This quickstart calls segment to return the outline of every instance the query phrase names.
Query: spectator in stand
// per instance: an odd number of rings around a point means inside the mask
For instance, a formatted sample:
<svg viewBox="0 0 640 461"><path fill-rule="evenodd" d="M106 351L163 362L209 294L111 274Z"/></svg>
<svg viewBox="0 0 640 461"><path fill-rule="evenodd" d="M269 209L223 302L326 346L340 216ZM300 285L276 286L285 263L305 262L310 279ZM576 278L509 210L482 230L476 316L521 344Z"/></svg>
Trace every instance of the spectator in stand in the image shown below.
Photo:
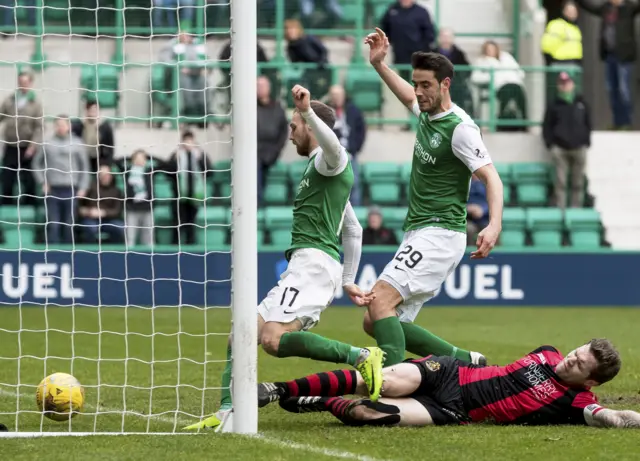
<svg viewBox="0 0 640 461"><path fill-rule="evenodd" d="M0 123L4 121L4 150L0 180L2 184L2 203L7 204L15 203L14 197L20 197L20 203L34 205L36 192L35 181L31 170L33 157L40 146L42 142L43 109L33 89L33 76L29 73L23 72L18 75L18 89L5 99L0 107ZM17 181L20 189L14 190Z"/></svg>
<svg viewBox="0 0 640 461"><path fill-rule="evenodd" d="M123 243L125 235L124 223L122 219L123 199L121 191L116 185L109 165L101 165L98 171L98 180L94 181L86 196L80 204L79 213L86 241L92 243L101 243L101 237L103 233L107 234L109 239L108 243Z"/></svg>
<svg viewBox="0 0 640 461"><path fill-rule="evenodd" d="M547 108L543 124L543 136L545 144L551 152L556 171L555 188L555 205L561 208L565 208L567 204L566 186L567 176L570 176L570 188L571 192L570 207L582 207L584 195L584 178L587 150L590 146L591 128L591 120L589 108L581 95L576 94L575 85L572 79L566 72L562 72L558 79L558 95L554 103Z"/></svg>
<svg viewBox="0 0 640 461"><path fill-rule="evenodd" d="M569 1L564 4L562 12L562 16L549 22L542 39L541 46L545 61L547 66L554 66L561 67L555 72L546 72L545 76L546 80L546 95L547 103L551 103L555 100L556 92L556 81L560 72L566 70L570 66L576 66L581 67L583 55L582 36L581 31L577 24L578 15L578 11L577 7L573 1Z"/></svg>
<svg viewBox="0 0 640 461"><path fill-rule="evenodd" d="M177 148L172 154L168 162L165 166L165 171L174 177L174 194L176 198L174 208L175 223L174 244L196 244L195 222L197 215L204 203L207 192L207 180L211 173L211 165L206 154L197 144L193 132L187 131L182 134L181 142Z"/></svg>
<svg viewBox="0 0 640 461"><path fill-rule="evenodd" d="M175 29L177 28L177 18L181 21L188 21L189 25L193 23L194 10L195 0L153 0L153 27L169 27Z"/></svg>
<svg viewBox="0 0 640 461"><path fill-rule="evenodd" d="M276 162L279 158L289 135L289 123L286 114L279 101L275 101L271 99L271 88L270 81L264 75L257 78L257 95L258 99L257 118L258 166L258 200L260 205L262 205L264 191L270 169Z"/></svg>
<svg viewBox="0 0 640 461"><path fill-rule="evenodd" d="M525 74L513 56L500 48L496 42L489 40L482 45L482 56L476 61L474 65L481 68L492 68L493 71L478 69L474 70L471 75L471 81L481 87L490 88L493 75L493 89L498 100L498 119L526 119L526 97L524 87ZM497 131L522 131L523 128L516 126L499 126ZM491 118L496 114L490 114Z"/></svg>
<svg viewBox="0 0 640 461"><path fill-rule="evenodd" d="M138 149L132 155L130 161L131 165L129 169L125 170L126 196L125 222L127 246L136 246L139 236L141 245L148 246L152 246L154 242L153 215L152 211L153 189L152 177L153 173L151 168L148 164L148 155L144 150Z"/></svg>
<svg viewBox="0 0 640 461"><path fill-rule="evenodd" d="M285 38L287 42L287 52L289 59L292 63L315 63L323 67L328 61L328 54L327 49L321 41L317 37L305 34L300 21L293 19L285 20Z"/></svg>
<svg viewBox="0 0 640 461"><path fill-rule="evenodd" d="M336 120L333 130L336 134L342 145L350 155L354 177L354 182L351 194L350 201L353 206L360 206L361 202L361 194L359 176L358 156L364 144L367 130L365 119L359 108L346 97L345 90L341 85L335 85L330 88L329 95L329 106L335 110Z"/></svg>
<svg viewBox="0 0 640 461"><path fill-rule="evenodd" d="M398 245L397 239L395 233L390 229L383 226L383 218L380 209L374 206L370 208L368 215L368 225L363 231L363 236L362 240L364 245Z"/></svg>
<svg viewBox="0 0 640 461"><path fill-rule="evenodd" d="M196 124L203 128L207 125L204 119L208 104L206 92L208 71L206 67L207 56L205 44L186 31L181 31L176 38L172 40L161 50L160 61L168 63L178 63L179 78L179 92L182 104L180 114L191 117L202 117L203 119ZM171 66L167 66L166 76L166 88L173 88L173 74L174 70Z"/></svg>
<svg viewBox="0 0 640 461"><path fill-rule="evenodd" d="M341 21L343 15L341 7L338 0L320 0L327 14L327 17L325 21L327 25L335 24ZM299 0L301 17L306 26L312 26L312 18L316 5L316 0Z"/></svg>
<svg viewBox="0 0 640 461"><path fill-rule="evenodd" d="M218 57L219 61L229 64L231 61L231 40L228 40L224 46ZM219 69L223 76L223 82L220 86L227 88L228 97L230 98L231 80L231 73L229 68L225 69ZM259 42L257 42L257 63L265 63L269 61L263 48Z"/></svg>
<svg viewBox="0 0 640 461"><path fill-rule="evenodd" d="M607 90L609 94L610 103L613 116L613 129L629 129L632 123L632 113L631 74L632 66L636 59L636 40L635 19L640 10L640 3L626 0L617 0L599 1L595 3L591 0L577 0L577 3L587 11L602 18L600 41L600 55L605 64Z"/></svg>
<svg viewBox="0 0 640 461"><path fill-rule="evenodd" d="M417 51L427 51L432 48L435 37L435 29L428 11L413 0L399 0L389 7L382 19L380 27L387 35L393 50L394 64L411 64L411 54ZM407 81L411 81L411 69L398 71L400 75Z"/></svg>
<svg viewBox="0 0 640 461"><path fill-rule="evenodd" d="M72 132L75 136L82 140L85 145L88 157L91 163L91 171L97 173L98 169L100 165L112 165L115 147L113 127L107 120L101 121L99 117L99 110L97 102L93 101L87 101L85 108L85 117L80 120L78 119L73 121L71 126Z"/></svg>
<svg viewBox="0 0 640 461"><path fill-rule="evenodd" d="M470 66L469 62L465 53L455 45L455 36L453 30L449 28L443 28L439 30L437 45L432 50L445 56L456 66ZM456 68L455 72L456 76L451 83L450 94L451 92L452 101L462 108L469 114L473 114L473 98L469 86L470 70L461 70Z"/></svg>
<svg viewBox="0 0 640 461"><path fill-rule="evenodd" d="M72 243L72 226L77 204L77 199L85 196L90 183L89 162L81 141L70 133L70 123L67 115L60 115L55 122L55 129L54 134L37 152L33 160L34 176L41 186L45 196L46 226L47 244Z"/></svg>
<svg viewBox="0 0 640 461"><path fill-rule="evenodd" d="M479 232L487 226L489 221L489 209L486 194L486 186L473 174L469 190L469 196L467 204L467 246L475 246Z"/></svg>
<svg viewBox="0 0 640 461"><path fill-rule="evenodd" d="M285 38L287 41L287 51L289 59L292 63L314 63L318 65L314 68L305 68L302 80L315 98L320 99L326 95L330 86L333 75L332 69L324 68L328 61L328 51L322 42L316 37L304 34L303 28L301 24L298 20L287 20L285 23Z"/></svg>
<svg viewBox="0 0 640 461"><path fill-rule="evenodd" d="M441 28L438 35L437 43L433 50L445 56L455 65L469 66L469 62L465 53L465 52L455 45L455 35L453 30L449 28ZM456 78L458 77L458 73L456 70Z"/></svg>
<svg viewBox="0 0 640 461"><path fill-rule="evenodd" d="M582 37L581 31L577 24L578 16L578 10L574 1L567 1L564 5L562 12L562 16L549 22L542 38L541 47L547 67L554 64L563 66L572 65L576 65L581 66L583 56Z"/></svg>

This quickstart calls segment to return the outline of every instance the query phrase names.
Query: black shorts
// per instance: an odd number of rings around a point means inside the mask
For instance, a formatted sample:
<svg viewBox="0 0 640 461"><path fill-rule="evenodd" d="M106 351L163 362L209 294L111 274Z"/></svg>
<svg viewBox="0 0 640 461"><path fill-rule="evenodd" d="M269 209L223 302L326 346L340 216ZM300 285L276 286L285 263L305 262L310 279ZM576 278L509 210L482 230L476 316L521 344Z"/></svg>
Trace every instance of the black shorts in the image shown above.
<svg viewBox="0 0 640 461"><path fill-rule="evenodd" d="M464 409L458 371L460 361L451 357L441 357L429 356L421 359L409 359L404 362L415 364L420 370L422 378L419 388L412 394L406 397L414 399L423 405L431 415L434 424L439 425L464 424L471 421Z"/></svg>

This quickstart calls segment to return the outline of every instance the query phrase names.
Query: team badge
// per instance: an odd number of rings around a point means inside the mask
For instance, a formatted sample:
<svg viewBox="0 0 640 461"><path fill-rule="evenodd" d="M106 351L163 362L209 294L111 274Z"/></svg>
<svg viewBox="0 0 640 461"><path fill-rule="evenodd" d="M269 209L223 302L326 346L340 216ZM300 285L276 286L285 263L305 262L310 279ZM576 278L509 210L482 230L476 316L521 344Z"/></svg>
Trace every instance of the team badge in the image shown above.
<svg viewBox="0 0 640 461"><path fill-rule="evenodd" d="M434 133L431 138L430 141L430 145L432 148L436 148L439 147L442 142L442 136L438 133Z"/></svg>
<svg viewBox="0 0 640 461"><path fill-rule="evenodd" d="M427 369L433 372L435 372L439 370L441 366L440 363L433 361L428 361L424 362L424 364Z"/></svg>

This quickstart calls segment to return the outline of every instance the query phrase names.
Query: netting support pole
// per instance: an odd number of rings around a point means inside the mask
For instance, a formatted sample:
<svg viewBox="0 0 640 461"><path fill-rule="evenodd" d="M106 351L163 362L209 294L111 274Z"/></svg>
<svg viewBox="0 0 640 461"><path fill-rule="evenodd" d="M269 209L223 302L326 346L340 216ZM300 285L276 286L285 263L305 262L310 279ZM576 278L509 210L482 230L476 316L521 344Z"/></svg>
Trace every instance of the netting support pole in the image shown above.
<svg viewBox="0 0 640 461"><path fill-rule="evenodd" d="M233 211L232 258L232 311L233 323L232 362L233 433L257 434L258 422L257 393L257 287L258 283L257 256L257 105L256 85L257 67L257 35L256 1L231 0L231 32L232 48L231 59L232 145L232 207Z"/></svg>

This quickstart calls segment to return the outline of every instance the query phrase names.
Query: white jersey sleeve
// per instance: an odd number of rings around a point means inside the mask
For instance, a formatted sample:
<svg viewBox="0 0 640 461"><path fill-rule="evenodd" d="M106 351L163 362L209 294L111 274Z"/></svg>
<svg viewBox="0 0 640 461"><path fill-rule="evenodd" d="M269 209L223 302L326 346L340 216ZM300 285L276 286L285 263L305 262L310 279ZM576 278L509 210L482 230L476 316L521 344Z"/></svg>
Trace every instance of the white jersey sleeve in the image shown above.
<svg viewBox="0 0 640 461"><path fill-rule="evenodd" d="M341 145L338 138L331 128L322 121L311 108L306 112L300 113L310 127L318 142L321 151L316 155L314 163L318 172L324 176L335 176L341 173L345 169L348 164L348 155L345 148Z"/></svg>
<svg viewBox="0 0 640 461"><path fill-rule="evenodd" d="M454 130L452 137L452 150L455 156L459 159L473 172L484 166L492 163L490 156L482 138L479 128L475 125L471 123L460 123Z"/></svg>
<svg viewBox="0 0 640 461"><path fill-rule="evenodd" d="M416 117L419 117L421 113L421 110L420 112L418 101L416 100L413 104L411 110Z"/></svg>
<svg viewBox="0 0 640 461"><path fill-rule="evenodd" d="M361 257L362 245L362 238L363 230L350 203L347 202L343 218L342 231L342 242L344 257L342 284L344 286L355 283L355 281Z"/></svg>

